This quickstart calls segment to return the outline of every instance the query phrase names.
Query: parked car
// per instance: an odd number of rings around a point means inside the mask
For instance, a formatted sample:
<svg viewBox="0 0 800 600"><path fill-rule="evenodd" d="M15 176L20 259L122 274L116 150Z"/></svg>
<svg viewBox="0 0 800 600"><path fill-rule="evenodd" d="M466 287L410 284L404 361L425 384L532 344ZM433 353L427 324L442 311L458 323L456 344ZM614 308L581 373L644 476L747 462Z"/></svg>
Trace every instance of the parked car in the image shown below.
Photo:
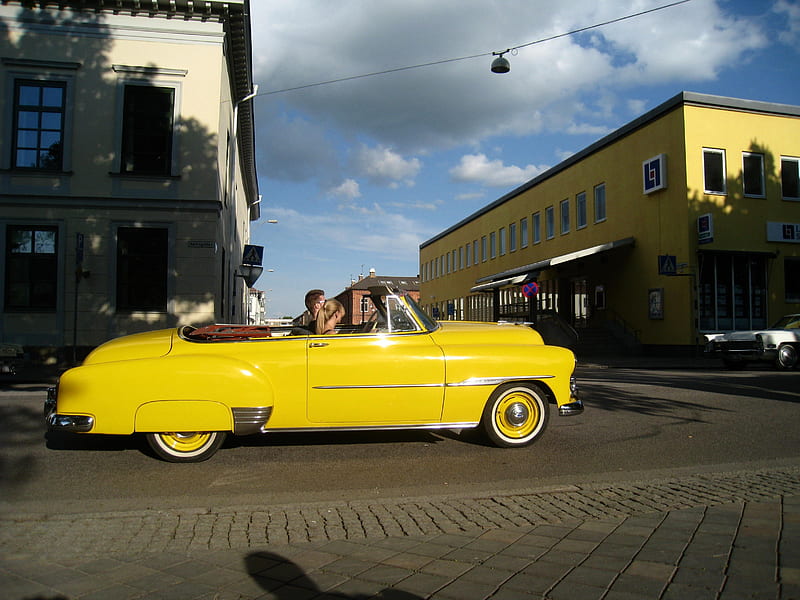
<svg viewBox="0 0 800 600"><path fill-rule="evenodd" d="M242 435L288 431L332 431L412 429L461 429L482 426L492 443L505 447L526 446L541 437L549 421L549 403L556 404L560 415L574 415L584 411L574 380L575 357L569 349L544 344L540 335L527 325L432 321L407 294L384 286L370 289L376 319L363 325L340 327L335 335L315 335L287 327L217 325L198 328L188 326L128 336L108 342L91 352L82 365L64 373L44 404L49 429L84 434L143 434L156 456L171 462L204 461L216 452L227 434Z"/></svg>
<svg viewBox="0 0 800 600"><path fill-rule="evenodd" d="M730 368L743 368L748 362L757 361L765 361L772 362L780 369L790 369L798 365L798 354L800 350L800 314L790 314L783 317L768 329L761 330L737 331L721 334L714 334L707 336L708 340L706 351L720 356L724 364Z"/></svg>

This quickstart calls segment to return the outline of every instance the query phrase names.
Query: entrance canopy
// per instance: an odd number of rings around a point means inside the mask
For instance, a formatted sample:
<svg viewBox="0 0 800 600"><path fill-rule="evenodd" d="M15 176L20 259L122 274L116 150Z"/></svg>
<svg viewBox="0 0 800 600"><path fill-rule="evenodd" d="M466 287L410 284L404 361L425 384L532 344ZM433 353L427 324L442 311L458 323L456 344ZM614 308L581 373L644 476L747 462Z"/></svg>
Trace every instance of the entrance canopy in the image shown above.
<svg viewBox="0 0 800 600"><path fill-rule="evenodd" d="M635 237L630 237L598 245L540 261L487 276L478 279L475 286L470 289L470 293L481 292L487 292L510 285L517 285L536 280L542 270L564 264L610 250L635 244Z"/></svg>

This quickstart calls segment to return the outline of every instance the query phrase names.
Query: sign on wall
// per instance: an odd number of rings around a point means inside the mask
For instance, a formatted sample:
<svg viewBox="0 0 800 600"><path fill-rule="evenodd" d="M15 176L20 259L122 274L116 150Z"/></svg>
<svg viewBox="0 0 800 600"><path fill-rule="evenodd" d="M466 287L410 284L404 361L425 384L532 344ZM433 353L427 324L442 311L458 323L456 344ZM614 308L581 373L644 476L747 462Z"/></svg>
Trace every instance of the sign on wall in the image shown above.
<svg viewBox="0 0 800 600"><path fill-rule="evenodd" d="M698 241L701 244L710 243L714 241L713 218L710 213L706 213L706 214L699 216L697 221Z"/></svg>
<svg viewBox="0 0 800 600"><path fill-rule="evenodd" d="M643 162L643 189L645 194L649 194L667 187L666 158L666 154L660 154Z"/></svg>
<svg viewBox="0 0 800 600"><path fill-rule="evenodd" d="M774 242L779 242L800 243L800 224L792 223L767 222L767 241Z"/></svg>

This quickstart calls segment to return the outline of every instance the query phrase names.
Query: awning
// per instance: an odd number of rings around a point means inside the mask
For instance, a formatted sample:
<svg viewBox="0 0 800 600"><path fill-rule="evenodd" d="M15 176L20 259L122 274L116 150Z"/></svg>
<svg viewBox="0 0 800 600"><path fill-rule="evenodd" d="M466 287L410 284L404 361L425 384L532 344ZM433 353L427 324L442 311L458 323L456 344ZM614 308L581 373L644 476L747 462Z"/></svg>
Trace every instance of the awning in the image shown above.
<svg viewBox="0 0 800 600"><path fill-rule="evenodd" d="M540 271L610 250L626 246L632 246L636 243L634 236L598 245L533 263L480 278L476 281L476 285L470 289L471 293L488 291L510 285L518 285L537 278Z"/></svg>

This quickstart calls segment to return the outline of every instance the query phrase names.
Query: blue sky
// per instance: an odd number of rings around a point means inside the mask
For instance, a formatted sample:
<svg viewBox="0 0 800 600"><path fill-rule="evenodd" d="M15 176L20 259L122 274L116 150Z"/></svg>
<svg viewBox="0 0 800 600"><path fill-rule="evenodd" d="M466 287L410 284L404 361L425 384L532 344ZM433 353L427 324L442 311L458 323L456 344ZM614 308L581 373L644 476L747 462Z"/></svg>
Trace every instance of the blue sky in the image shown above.
<svg viewBox="0 0 800 600"><path fill-rule="evenodd" d="M373 267L379 275L410 276L417 275L419 244L679 92L686 91L800 105L800 2L796 0L694 0L577 34L525 46L531 42L671 4L673 0L387 0L367 3L360 0L269 2L251 1L254 53L256 140L262 219L252 224L251 243L265 245L264 272L255 287L267 291L269 316L298 315L306 289L320 286L332 297ZM284 92L288 88L475 55L471 58ZM512 71L501 75L490 72L491 53L525 45L509 58Z"/></svg>

